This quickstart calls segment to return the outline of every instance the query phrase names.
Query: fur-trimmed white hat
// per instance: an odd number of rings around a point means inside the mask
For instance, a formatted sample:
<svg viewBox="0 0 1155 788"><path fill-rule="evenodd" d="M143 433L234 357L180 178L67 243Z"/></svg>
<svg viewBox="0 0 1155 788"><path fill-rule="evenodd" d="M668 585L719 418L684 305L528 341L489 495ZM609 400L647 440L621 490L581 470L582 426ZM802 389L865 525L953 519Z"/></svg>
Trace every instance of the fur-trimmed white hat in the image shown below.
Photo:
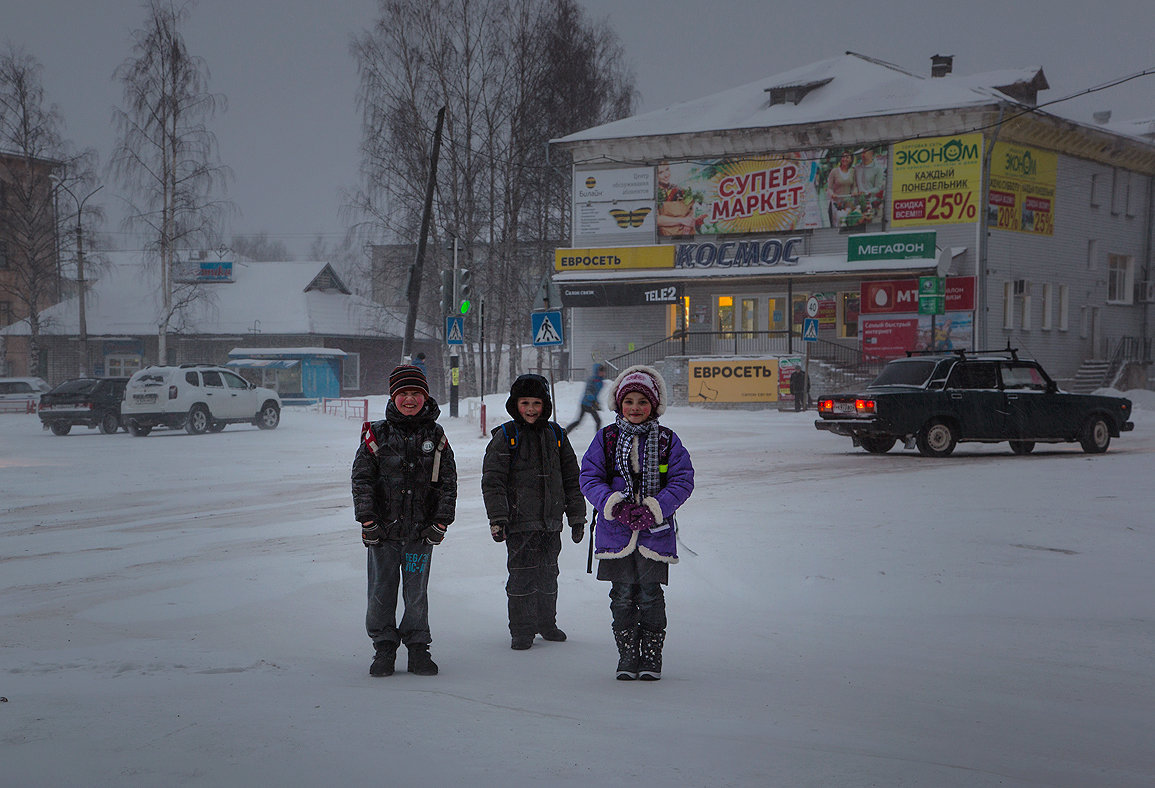
<svg viewBox="0 0 1155 788"><path fill-rule="evenodd" d="M615 412L621 413L621 401L629 391L640 391L653 403L655 418L664 414L668 400L667 388L662 376L656 369L643 365L634 365L622 371L614 381L610 388L610 397Z"/></svg>

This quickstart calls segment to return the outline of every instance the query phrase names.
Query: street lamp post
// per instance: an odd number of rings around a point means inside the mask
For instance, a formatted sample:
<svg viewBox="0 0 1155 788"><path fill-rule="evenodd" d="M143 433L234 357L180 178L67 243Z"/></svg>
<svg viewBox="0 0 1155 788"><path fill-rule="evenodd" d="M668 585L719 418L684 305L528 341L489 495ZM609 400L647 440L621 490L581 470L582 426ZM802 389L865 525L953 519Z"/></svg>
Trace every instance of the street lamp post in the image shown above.
<svg viewBox="0 0 1155 788"><path fill-rule="evenodd" d="M86 283L84 271L84 260L82 214L84 206L88 199L101 189L104 185L98 186L80 200L63 181L57 179L57 186L71 196L77 206L75 231L76 237L77 276L79 310L78 317L78 338L79 366L78 373L81 378L87 376L88 370L88 358L86 314Z"/></svg>

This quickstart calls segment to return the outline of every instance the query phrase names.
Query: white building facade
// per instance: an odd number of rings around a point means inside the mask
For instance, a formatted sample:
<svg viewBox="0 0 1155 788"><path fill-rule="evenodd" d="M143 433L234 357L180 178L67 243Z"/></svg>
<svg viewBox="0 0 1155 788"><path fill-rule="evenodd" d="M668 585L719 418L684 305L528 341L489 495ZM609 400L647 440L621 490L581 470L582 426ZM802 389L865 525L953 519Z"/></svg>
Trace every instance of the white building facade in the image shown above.
<svg viewBox="0 0 1155 788"><path fill-rule="evenodd" d="M569 347L574 368L609 359L613 366L668 357L777 358L783 362L770 397L742 394L751 401L772 402L784 394L785 371L802 355L822 362L830 374L822 383L836 386L839 371L866 373L907 350L1019 348L1068 384L1093 360L1100 377L1129 372L1145 380L1150 354L1152 223L1155 122L1122 127L1081 124L1034 108L1038 91L1048 86L1040 68L968 76L921 77L862 56L848 54L701 99L570 135L552 143L574 157L573 232L571 248L556 250L554 279L569 313ZM735 377L749 372L724 363L715 368ZM686 395L694 400L694 371Z"/></svg>

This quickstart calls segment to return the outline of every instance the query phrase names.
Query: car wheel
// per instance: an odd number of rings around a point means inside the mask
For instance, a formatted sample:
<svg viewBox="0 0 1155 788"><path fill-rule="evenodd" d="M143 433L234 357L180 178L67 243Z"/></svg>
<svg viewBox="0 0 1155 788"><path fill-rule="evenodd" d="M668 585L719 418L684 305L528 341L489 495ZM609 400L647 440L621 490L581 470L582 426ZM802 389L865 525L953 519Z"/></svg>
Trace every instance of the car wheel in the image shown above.
<svg viewBox="0 0 1155 788"><path fill-rule="evenodd" d="M209 433L218 433L224 430L226 426L226 422L222 421L213 421L208 428Z"/></svg>
<svg viewBox="0 0 1155 788"><path fill-rule="evenodd" d="M1092 416L1084 426L1079 439L1081 446L1086 453L1102 453L1108 450L1111 438L1110 429L1105 419L1101 416Z"/></svg>
<svg viewBox="0 0 1155 788"><path fill-rule="evenodd" d="M262 407L255 420L256 425L261 429L269 430L274 429L279 425L279 409L274 402L267 402Z"/></svg>
<svg viewBox="0 0 1155 788"><path fill-rule="evenodd" d="M130 421L128 424L128 430L131 435L135 437L143 437L149 435L151 431L151 426L144 426L134 421Z"/></svg>
<svg viewBox="0 0 1155 788"><path fill-rule="evenodd" d="M71 429L71 424L65 422L57 421L52 423L50 428L53 433L58 436L64 436L68 435Z"/></svg>
<svg viewBox="0 0 1155 788"><path fill-rule="evenodd" d="M206 407L198 404L193 406L190 410L185 425L186 431L191 435L197 435L204 434L208 429L212 421L209 413Z"/></svg>
<svg viewBox="0 0 1155 788"><path fill-rule="evenodd" d="M957 443L957 438L950 424L942 420L934 419L927 423L917 435L916 442L919 451L922 455L932 457L946 457L952 453Z"/></svg>
<svg viewBox="0 0 1155 788"><path fill-rule="evenodd" d="M1030 454L1034 449L1036 445L1034 441L1022 441L1012 440L1010 443L1010 447L1013 453L1017 455L1023 455Z"/></svg>
<svg viewBox="0 0 1155 788"><path fill-rule="evenodd" d="M116 433L121 425L118 416L112 412L106 412L98 425L101 433L107 435Z"/></svg>
<svg viewBox="0 0 1155 788"><path fill-rule="evenodd" d="M860 437L860 445L868 452L874 454L883 454L888 452L896 443L896 438L883 436Z"/></svg>

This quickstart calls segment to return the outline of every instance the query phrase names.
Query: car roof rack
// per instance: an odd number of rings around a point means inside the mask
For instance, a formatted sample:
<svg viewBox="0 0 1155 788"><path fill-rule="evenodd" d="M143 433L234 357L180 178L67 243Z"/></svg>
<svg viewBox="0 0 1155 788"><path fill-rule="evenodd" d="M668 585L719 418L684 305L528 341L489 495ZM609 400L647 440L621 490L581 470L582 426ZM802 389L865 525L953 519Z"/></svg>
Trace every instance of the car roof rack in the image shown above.
<svg viewBox="0 0 1155 788"><path fill-rule="evenodd" d="M215 367L219 365L207 362L196 362L194 363L184 363L177 366L180 368L211 367Z"/></svg>
<svg viewBox="0 0 1155 788"><path fill-rule="evenodd" d="M919 355L954 355L958 356L960 360L965 360L969 356L974 356L996 354L1009 354L1011 359L1018 362L1018 348L1012 348L1008 340L1006 348L977 350L970 350L965 348L946 350L905 350L907 358Z"/></svg>

